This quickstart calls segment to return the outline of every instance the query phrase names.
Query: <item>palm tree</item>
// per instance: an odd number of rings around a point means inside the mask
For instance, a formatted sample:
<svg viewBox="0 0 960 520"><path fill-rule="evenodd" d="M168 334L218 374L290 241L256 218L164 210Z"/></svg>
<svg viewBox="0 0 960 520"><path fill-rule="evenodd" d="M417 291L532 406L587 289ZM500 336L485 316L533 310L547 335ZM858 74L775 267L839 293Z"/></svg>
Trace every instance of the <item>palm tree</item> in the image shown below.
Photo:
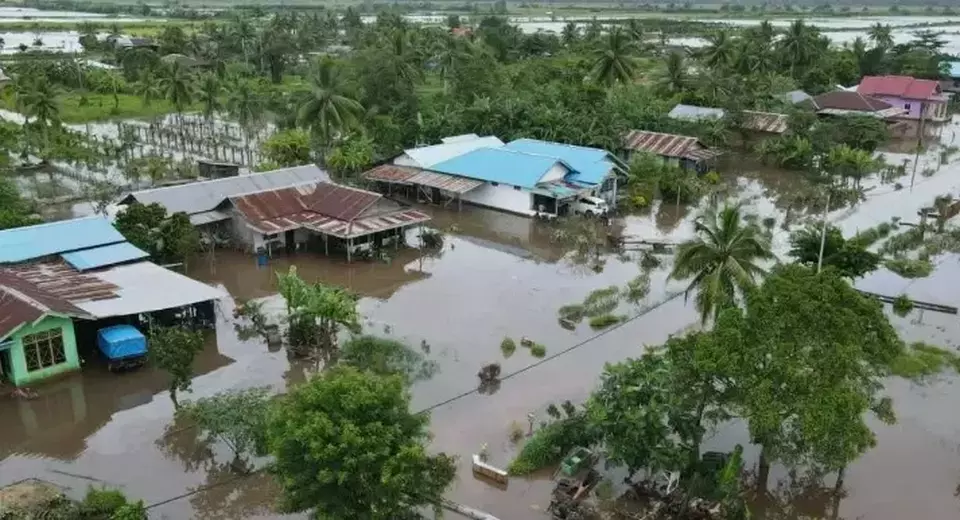
<svg viewBox="0 0 960 520"><path fill-rule="evenodd" d="M806 24L801 18L793 22L778 43L785 64L790 67L792 73L796 78L796 70L811 64L816 57L815 53L818 43L819 32L814 28Z"/></svg>
<svg viewBox="0 0 960 520"><path fill-rule="evenodd" d="M644 30L640 20L633 18L627 21L626 26L626 31L629 37L640 45L642 45L644 40Z"/></svg>
<svg viewBox="0 0 960 520"><path fill-rule="evenodd" d="M311 78L312 86L312 91L309 97L300 107L298 113L298 123L302 126L309 127L316 137L320 140L322 148L321 152L324 158L333 141L337 137L346 129L355 123L364 110L359 102L344 95L338 70L335 63L329 59L324 59L318 65Z"/></svg>
<svg viewBox="0 0 960 520"><path fill-rule="evenodd" d="M183 111L194 102L195 89L194 76L179 61L173 60L161 67L161 75L158 80L158 86L164 98L171 102L177 112L177 118L182 130L183 120ZM181 130L181 140L186 139Z"/></svg>
<svg viewBox="0 0 960 520"><path fill-rule="evenodd" d="M455 76L458 68L464 60L469 59L470 54L464 47L460 38L449 35L445 35L439 43L435 59L441 75L443 79L443 92L448 94L450 79Z"/></svg>
<svg viewBox="0 0 960 520"><path fill-rule="evenodd" d="M892 29L890 25L886 25L878 22L875 25L871 26L868 32L868 36L871 41L873 41L876 47L884 49L888 49L893 46L894 43L892 35Z"/></svg>
<svg viewBox="0 0 960 520"><path fill-rule="evenodd" d="M708 44L703 51L703 56L704 62L708 67L716 69L722 69L727 67L733 62L734 56L736 50L734 41L727 30L722 29L712 34L707 37Z"/></svg>
<svg viewBox="0 0 960 520"><path fill-rule="evenodd" d="M199 100L203 108L202 111L205 119L208 123L212 121L213 116L218 112L222 110L223 106L221 99L224 89L218 77L211 72L203 77L199 87Z"/></svg>
<svg viewBox="0 0 960 520"><path fill-rule="evenodd" d="M561 40L564 46L569 46L576 42L579 38L580 31L578 26L573 22L568 22L564 27L561 34Z"/></svg>
<svg viewBox="0 0 960 520"><path fill-rule="evenodd" d="M624 33L618 26L609 32L603 46L595 52L596 56L592 73L595 80L601 83L608 85L619 82L627 82L633 79L636 69L636 64L634 56L637 50L637 44Z"/></svg>
<svg viewBox="0 0 960 520"><path fill-rule="evenodd" d="M228 112L237 122L243 131L245 144L249 154L251 135L253 130L263 117L264 109L264 103L253 81L240 77L236 77L228 90L226 106Z"/></svg>
<svg viewBox="0 0 960 520"><path fill-rule="evenodd" d="M659 86L661 89L672 94L679 94L685 92L689 81L687 73L687 66L683 54L678 51L674 51L667 55L666 62L666 67L664 72L660 79Z"/></svg>
<svg viewBox="0 0 960 520"><path fill-rule="evenodd" d="M50 126L59 126L60 120L60 108L57 89L50 82L29 76L23 76L14 86L16 105L25 117L24 129L29 132L31 115L39 126L43 149L38 151L37 155L45 159L48 150Z"/></svg>
<svg viewBox="0 0 960 520"><path fill-rule="evenodd" d="M389 73L399 80L407 82L411 84L415 83L423 77L423 69L419 62L419 58L415 48L411 40L411 32L404 26L393 30L389 37L389 48L392 54Z"/></svg>
<svg viewBox="0 0 960 520"><path fill-rule="evenodd" d="M147 71L142 74L140 80L135 85L136 93L140 96L144 107L149 107L156 99L162 99L164 95L156 78L152 72Z"/></svg>
<svg viewBox="0 0 960 520"><path fill-rule="evenodd" d="M717 316L722 309L735 304L738 293L743 294L755 286L758 278L765 274L765 270L758 265L756 261L773 258L767 241L756 226L745 225L741 217L740 207L727 205L718 213L713 210L695 220L695 231L699 237L679 245L675 258L675 265L670 275L670 279L683 280L693 277L684 294L687 298L692 290L696 290L696 305L703 323Z"/></svg>

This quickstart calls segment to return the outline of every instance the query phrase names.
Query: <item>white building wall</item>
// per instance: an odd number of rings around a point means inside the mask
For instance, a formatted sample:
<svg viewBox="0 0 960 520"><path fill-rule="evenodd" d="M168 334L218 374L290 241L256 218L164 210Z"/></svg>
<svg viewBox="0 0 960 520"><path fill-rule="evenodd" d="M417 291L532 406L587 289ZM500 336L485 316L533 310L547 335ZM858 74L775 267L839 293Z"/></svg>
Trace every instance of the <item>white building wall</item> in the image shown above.
<svg viewBox="0 0 960 520"><path fill-rule="evenodd" d="M569 169L565 167L565 166L558 162L542 177L539 182L543 183L562 180L569 173Z"/></svg>
<svg viewBox="0 0 960 520"><path fill-rule="evenodd" d="M394 159L393 163L398 166L421 167L419 163L408 155L404 153L396 158Z"/></svg>
<svg viewBox="0 0 960 520"><path fill-rule="evenodd" d="M244 245L245 249L250 252L256 252L260 247L264 247L268 241L263 234L250 228L242 217L235 214L231 221L231 232L235 240ZM274 238L270 240L272 250L282 249L285 244L285 233L281 232Z"/></svg>
<svg viewBox="0 0 960 520"><path fill-rule="evenodd" d="M528 216L532 216L536 213L532 208L532 197L530 191L523 189L517 190L513 186L502 184L494 187L491 183L487 183L462 195L462 199L468 202L492 208Z"/></svg>

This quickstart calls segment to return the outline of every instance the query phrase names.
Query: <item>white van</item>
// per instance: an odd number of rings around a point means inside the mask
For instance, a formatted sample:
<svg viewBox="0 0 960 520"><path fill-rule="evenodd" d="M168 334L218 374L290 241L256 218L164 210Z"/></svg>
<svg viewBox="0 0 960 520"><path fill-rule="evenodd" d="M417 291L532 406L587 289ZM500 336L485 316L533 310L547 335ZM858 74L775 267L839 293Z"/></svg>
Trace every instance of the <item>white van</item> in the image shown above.
<svg viewBox="0 0 960 520"><path fill-rule="evenodd" d="M609 207L606 200L598 197L590 196L581 196L570 206L575 215L594 216L602 216L608 213Z"/></svg>

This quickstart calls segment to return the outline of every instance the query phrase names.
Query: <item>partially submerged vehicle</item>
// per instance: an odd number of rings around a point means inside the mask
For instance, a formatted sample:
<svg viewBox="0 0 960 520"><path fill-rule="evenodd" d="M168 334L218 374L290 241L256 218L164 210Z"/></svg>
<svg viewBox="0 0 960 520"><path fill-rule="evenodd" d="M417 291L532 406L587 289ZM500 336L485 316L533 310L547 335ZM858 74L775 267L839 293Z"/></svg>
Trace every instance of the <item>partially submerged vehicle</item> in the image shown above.
<svg viewBox="0 0 960 520"><path fill-rule="evenodd" d="M114 371L133 369L141 367L147 360L147 346L146 337L136 328L130 325L117 325L98 330L97 338L98 348L106 358L109 370Z"/></svg>
<svg viewBox="0 0 960 520"><path fill-rule="evenodd" d="M583 447L575 447L562 461L554 474L555 486L548 509L554 520L573 520L579 518L581 513L578 504L586 497L588 493L600 480L600 474L594 469L600 457L590 449Z"/></svg>

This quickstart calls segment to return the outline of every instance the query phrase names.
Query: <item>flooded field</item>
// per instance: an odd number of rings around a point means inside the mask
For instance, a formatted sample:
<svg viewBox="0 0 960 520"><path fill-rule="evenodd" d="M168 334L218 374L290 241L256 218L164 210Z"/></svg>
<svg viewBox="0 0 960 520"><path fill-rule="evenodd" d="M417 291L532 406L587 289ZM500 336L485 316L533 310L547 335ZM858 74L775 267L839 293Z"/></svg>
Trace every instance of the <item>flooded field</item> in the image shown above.
<svg viewBox="0 0 960 520"><path fill-rule="evenodd" d="M344 286L360 294L365 333L400 338L438 364L438 373L413 387L414 409L431 411L435 448L460 456L459 475L448 496L507 520L543 519L550 486L546 479L513 479L505 491L473 479L468 458L486 443L493 464L505 465L516 450L507 437L512 421L526 424L528 412L543 416L547 404L567 400L579 403L590 393L604 364L632 356L697 323L697 314L678 292L684 284L667 281L669 258L651 274L651 293L638 305L619 309L631 318L623 325L598 334L584 323L572 331L561 328L555 311L598 288L623 284L640 273L636 261L606 254L602 272L571 263L543 224L493 211L464 207L461 212L432 208L433 226L447 233L442 253L422 258L416 250L401 250L390 263L353 262L304 253L272 259L266 268L258 268L252 256L226 251L191 261L190 275L226 288L233 297L219 304L218 325L196 367L193 391L183 398L205 397L222 390L267 385L278 391L304 380L315 368L310 363L290 362L284 350L271 350L259 341L241 341L232 325L235 300L260 299L269 311L282 308L274 272L296 264L302 277ZM199 443L194 430L174 422L164 374L149 369L121 375L108 373L88 351L84 371L36 389L40 395L31 401L0 397L0 414L7 419L0 433L0 486L29 476L51 481L79 496L90 485L110 485L147 502L155 518L277 518L271 506L277 492L265 474L237 475L228 466L232 457L224 447ZM851 519L958 518L960 502L954 493L960 483L960 416L951 412L960 396L957 377L945 376L922 386L892 379L888 386L901 422L893 426L875 425L879 444L849 468L838 517ZM920 158L918 174L869 185L866 199L855 207L832 210L829 219L849 234L895 217L913 221L917 209L942 193L960 194L960 156L941 164L940 147L931 144ZM744 203L748 213L774 218L774 249L782 257L786 252L788 231L781 229L785 201L798 184L797 175L744 164L726 176L732 196ZM788 481L782 468L773 475L785 482L768 500L769 518L828 518L834 513L822 485ZM643 214L622 218L626 234L676 241L690 238L698 209L664 203ZM956 317L918 312L893 321L905 338L954 347L960 339ZM504 360L498 345L504 336L528 337L547 346L547 357L539 361L523 349ZM712 435L707 448L727 450L748 440L742 425L733 422ZM506 375L498 389L477 393L476 373L481 365L498 360ZM909 284L884 270L867 280L872 290L897 294ZM960 274L955 265L916 282L955 288ZM890 163L912 158L909 139L884 153ZM959 127L956 123L937 130L937 139L949 145ZM931 298L959 298L952 288ZM755 463L756 451L747 447L748 466Z"/></svg>

